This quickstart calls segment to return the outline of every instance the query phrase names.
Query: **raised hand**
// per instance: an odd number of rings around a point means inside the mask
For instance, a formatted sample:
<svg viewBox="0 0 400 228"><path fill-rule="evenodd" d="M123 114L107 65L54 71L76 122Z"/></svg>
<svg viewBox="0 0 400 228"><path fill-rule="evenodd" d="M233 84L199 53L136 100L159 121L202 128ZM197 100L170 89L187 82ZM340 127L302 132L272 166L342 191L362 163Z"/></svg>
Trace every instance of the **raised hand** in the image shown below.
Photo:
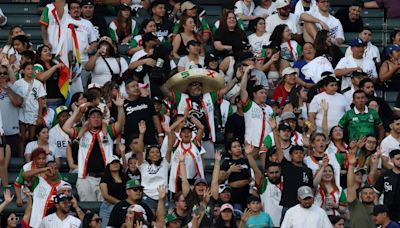
<svg viewBox="0 0 400 228"><path fill-rule="evenodd" d="M245 145L244 150L246 155L252 155L254 150L254 146L250 143L252 142L248 143L245 143Z"/></svg>
<svg viewBox="0 0 400 228"><path fill-rule="evenodd" d="M322 99L320 105L324 112L327 112L329 108L329 103L324 99Z"/></svg>
<svg viewBox="0 0 400 228"><path fill-rule="evenodd" d="M329 159L327 155L325 155L322 161L322 163L323 167L327 167L329 164Z"/></svg>
<svg viewBox="0 0 400 228"><path fill-rule="evenodd" d="M251 213L251 210L248 208L246 208L241 217L241 222L246 223Z"/></svg>
<svg viewBox="0 0 400 228"><path fill-rule="evenodd" d="M363 136L365 137L360 138L357 142L357 146L358 148L362 148L365 144L367 139L367 137Z"/></svg>
<svg viewBox="0 0 400 228"><path fill-rule="evenodd" d="M164 122L161 124L163 129L166 134L169 134L171 131L171 129L168 123Z"/></svg>
<svg viewBox="0 0 400 228"><path fill-rule="evenodd" d="M356 151L357 150L351 149L350 149L348 153L348 161L350 165L355 166L357 164Z"/></svg>
<svg viewBox="0 0 400 228"><path fill-rule="evenodd" d="M215 163L220 162L222 157L221 152L221 150L217 149L216 151L215 149L215 154L214 155L215 159Z"/></svg>
<svg viewBox="0 0 400 228"><path fill-rule="evenodd" d="M203 201L206 205L207 206L210 200L212 194L210 189L208 188L204 193L203 197Z"/></svg>
<svg viewBox="0 0 400 228"><path fill-rule="evenodd" d="M277 129L277 127L276 118L272 116L269 118L269 122L270 126L273 130Z"/></svg>
<svg viewBox="0 0 400 228"><path fill-rule="evenodd" d="M13 202L12 201L14 197L14 195L12 195L10 189L6 189L4 193L3 192L4 196L4 201L7 203Z"/></svg>
<svg viewBox="0 0 400 228"><path fill-rule="evenodd" d="M124 103L124 99L125 100L123 96L119 94L117 94L116 99L113 99L113 103L118 107L122 107Z"/></svg>
<svg viewBox="0 0 400 228"><path fill-rule="evenodd" d="M167 190L166 187L167 186L161 185L157 188L157 190L159 195L159 199L164 199L166 195Z"/></svg>
<svg viewBox="0 0 400 228"><path fill-rule="evenodd" d="M145 133L147 128L146 127L146 122L143 120L141 120L138 124L139 129L139 133L142 134L144 134Z"/></svg>

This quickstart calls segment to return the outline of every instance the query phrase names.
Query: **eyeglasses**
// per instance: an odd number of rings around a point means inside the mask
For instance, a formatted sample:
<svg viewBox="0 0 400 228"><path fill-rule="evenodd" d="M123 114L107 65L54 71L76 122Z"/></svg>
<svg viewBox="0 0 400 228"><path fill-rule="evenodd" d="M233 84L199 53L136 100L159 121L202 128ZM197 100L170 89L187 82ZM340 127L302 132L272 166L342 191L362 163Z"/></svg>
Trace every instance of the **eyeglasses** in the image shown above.
<svg viewBox="0 0 400 228"><path fill-rule="evenodd" d="M95 218L97 219L93 219L91 220L97 223L101 223L102 222L102 218Z"/></svg>
<svg viewBox="0 0 400 228"><path fill-rule="evenodd" d="M288 5L279 9L282 10L286 10L284 11L289 10L291 9L290 5Z"/></svg>
<svg viewBox="0 0 400 228"><path fill-rule="evenodd" d="M203 85L199 82L194 82L189 85L193 86L201 86Z"/></svg>
<svg viewBox="0 0 400 228"><path fill-rule="evenodd" d="M131 190L135 191L133 192L139 192L137 191L141 192L144 190L141 188L131 188Z"/></svg>
<svg viewBox="0 0 400 228"><path fill-rule="evenodd" d="M8 73L7 71L3 71L5 72L0 72L0 75L6 75L7 77Z"/></svg>
<svg viewBox="0 0 400 228"><path fill-rule="evenodd" d="M12 221L16 220L14 221L19 221L19 217L9 217L8 220Z"/></svg>

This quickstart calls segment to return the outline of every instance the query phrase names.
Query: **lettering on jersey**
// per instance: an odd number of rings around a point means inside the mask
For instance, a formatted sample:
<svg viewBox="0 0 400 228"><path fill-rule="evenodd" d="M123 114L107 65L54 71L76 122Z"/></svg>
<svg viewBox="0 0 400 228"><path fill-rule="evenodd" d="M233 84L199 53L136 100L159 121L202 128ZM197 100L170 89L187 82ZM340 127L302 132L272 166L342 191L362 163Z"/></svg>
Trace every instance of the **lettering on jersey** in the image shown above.
<svg viewBox="0 0 400 228"><path fill-rule="evenodd" d="M384 189L385 192L393 191L393 189L392 185L388 182L384 182L384 187L385 191Z"/></svg>
<svg viewBox="0 0 400 228"><path fill-rule="evenodd" d="M134 107L127 107L126 109L127 115L132 114L134 112L146 109L148 108L148 105L146 104L142 104Z"/></svg>
<svg viewBox="0 0 400 228"><path fill-rule="evenodd" d="M147 174L153 175L157 174L160 169L161 169L163 165L157 166L153 164L149 166L148 167L147 172L149 173Z"/></svg>
<svg viewBox="0 0 400 228"><path fill-rule="evenodd" d="M309 181L309 179L306 173L304 171L303 174L303 183L308 183Z"/></svg>

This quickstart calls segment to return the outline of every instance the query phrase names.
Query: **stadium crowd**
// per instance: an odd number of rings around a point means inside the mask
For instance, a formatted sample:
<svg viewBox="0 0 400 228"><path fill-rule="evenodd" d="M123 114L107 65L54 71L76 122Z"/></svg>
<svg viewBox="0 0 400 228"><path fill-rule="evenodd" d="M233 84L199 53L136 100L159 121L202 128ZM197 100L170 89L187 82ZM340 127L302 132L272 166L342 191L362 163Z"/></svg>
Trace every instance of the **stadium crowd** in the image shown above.
<svg viewBox="0 0 400 228"><path fill-rule="evenodd" d="M393 107L376 94L375 89L397 91L400 87L400 30L391 30L390 43L381 51L371 42L374 31L364 25L361 15L363 8L386 8L386 18L400 18L400 4L394 0L355 1L331 15L329 0L227 0L221 1L221 16L213 25L208 25L206 10L190 1L166 0L41 0L38 4L42 44L33 46L21 25L10 28L7 44L2 44L0 74L0 175L4 198L0 206L2 228L23 227L44 228L85 227L120 228L168 227L313 228L343 227L360 228L378 227L387 228L400 228L400 97ZM25 161L16 179L9 179L8 166L12 157L19 157ZM58 169L66 162L70 173L77 176L76 183L67 183ZM92 212L79 205L83 202L100 202L98 210ZM23 216L6 208L13 203L26 208ZM0 9L0 26L7 25L7 12ZM358 33L358 37L345 41L345 33ZM117 15L108 25L105 15ZM339 48L348 44L345 54Z"/></svg>

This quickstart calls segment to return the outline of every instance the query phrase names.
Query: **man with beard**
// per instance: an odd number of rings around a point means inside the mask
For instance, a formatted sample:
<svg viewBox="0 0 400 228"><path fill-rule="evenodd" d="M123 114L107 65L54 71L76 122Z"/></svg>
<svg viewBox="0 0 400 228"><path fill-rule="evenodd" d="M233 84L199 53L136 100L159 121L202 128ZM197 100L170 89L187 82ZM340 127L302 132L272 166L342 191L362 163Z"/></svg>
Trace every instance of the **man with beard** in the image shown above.
<svg viewBox="0 0 400 228"><path fill-rule="evenodd" d="M348 155L348 161L349 165L347 177L347 198L348 206L351 216L350 223L350 227L353 228L361 227L366 228L374 228L375 226L372 220L371 212L374 206L375 195L374 191L372 187L368 186L363 187L360 191L360 195L361 203L358 198L357 193L357 187L355 181L355 168L357 163L356 152L358 147L350 148Z"/></svg>
<svg viewBox="0 0 400 228"><path fill-rule="evenodd" d="M248 161L250 166L254 172L256 183L257 188L260 195L263 211L270 215L273 223L275 227L279 227L281 219L282 211L282 207L280 204L282 193L283 182L281 174L281 168L279 164L274 162L269 163L265 168L265 176L258 167L251 150L248 149L248 146L246 146L245 150Z"/></svg>
<svg viewBox="0 0 400 228"><path fill-rule="evenodd" d="M399 192L400 186L400 150L396 149L397 150L392 150L389 154L390 159L393 164L393 168L384 172L378 179L374 186L374 189L376 193L384 195L384 204L388 207L389 211L389 216L391 220L396 221L400 221L400 190Z"/></svg>
<svg viewBox="0 0 400 228"><path fill-rule="evenodd" d="M81 221L77 218L69 214L71 205L71 197L66 195L62 193L56 195L54 199L55 206L57 210L55 213L49 215L44 218L40 225L40 228L66 227L80 227L81 223Z"/></svg>
<svg viewBox="0 0 400 228"><path fill-rule="evenodd" d="M281 227L301 228L305 227L312 228L328 228L332 227L328 217L324 210L317 206L313 204L314 202L314 196L313 191L310 187L306 186L301 186L297 191L298 199L300 203L293 207L288 210L282 223Z"/></svg>
<svg viewBox="0 0 400 228"><path fill-rule="evenodd" d="M107 36L108 34L108 28L107 23L103 15L98 14L94 14L95 7L94 4L93 0L82 0L81 4L82 10L82 18L83 18L90 21L93 25L95 30L96 30L96 38L99 39L100 37Z"/></svg>

